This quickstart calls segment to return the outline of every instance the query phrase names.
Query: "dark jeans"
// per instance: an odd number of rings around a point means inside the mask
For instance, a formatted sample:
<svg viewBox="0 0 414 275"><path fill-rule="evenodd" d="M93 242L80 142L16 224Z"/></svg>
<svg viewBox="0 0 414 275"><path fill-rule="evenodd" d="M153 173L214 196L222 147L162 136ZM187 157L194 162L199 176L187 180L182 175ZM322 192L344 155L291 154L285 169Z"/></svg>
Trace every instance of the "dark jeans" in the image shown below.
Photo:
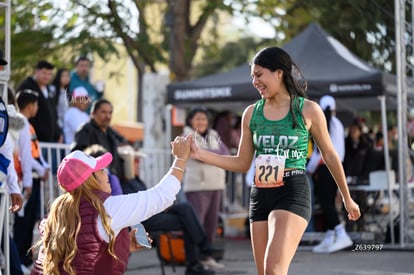
<svg viewBox="0 0 414 275"><path fill-rule="evenodd" d="M22 217L15 213L15 219L13 228L14 236L17 248L19 252L21 263L27 266L31 265L33 261L31 251L29 251L32 246L33 238L33 231L35 224L40 218L40 179L33 179L33 184L32 193L24 208L24 216Z"/></svg>
<svg viewBox="0 0 414 275"><path fill-rule="evenodd" d="M10 269L10 274L23 275L23 273L21 269L21 264L18 251L14 241L11 237L9 237L10 249L9 249ZM4 247L4 241L0 244L2 252L5 254ZM0 202L2 198L2 195L0 195ZM0 226L5 226L3 225L2 225Z"/></svg>
<svg viewBox="0 0 414 275"><path fill-rule="evenodd" d="M15 275L23 275L22 269L21 268L21 264L18 251L14 241L11 237L9 237L10 245L9 255L10 259L10 274ZM1 244L1 248L4 252L4 242L2 242Z"/></svg>
<svg viewBox="0 0 414 275"><path fill-rule="evenodd" d="M169 231L182 230L184 233L184 240L186 259L189 265L199 262L200 258L200 249L206 249L208 245L205 233L192 207L189 203L180 203L170 207L164 212L157 214L142 222L146 229L149 233L157 231Z"/></svg>
<svg viewBox="0 0 414 275"><path fill-rule="evenodd" d="M315 194L318 197L323 215L326 229L333 230L335 226L340 223L339 219L339 215L335 205L335 201L337 193L337 186L326 165L321 165L316 171L313 177Z"/></svg>

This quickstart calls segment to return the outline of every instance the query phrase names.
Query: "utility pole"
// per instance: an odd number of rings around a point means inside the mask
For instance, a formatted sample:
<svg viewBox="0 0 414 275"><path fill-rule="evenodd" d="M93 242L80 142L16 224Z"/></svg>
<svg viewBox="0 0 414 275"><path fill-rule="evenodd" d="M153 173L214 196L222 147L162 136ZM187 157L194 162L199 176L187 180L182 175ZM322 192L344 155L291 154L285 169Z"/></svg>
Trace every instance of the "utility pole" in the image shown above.
<svg viewBox="0 0 414 275"><path fill-rule="evenodd" d="M5 23L4 34L4 44L2 48L4 56L3 57L8 63L0 72L0 87L2 87L1 96L6 105L8 100L8 93L7 93L11 70L11 53L10 55L11 47L11 0L5 0L0 2L0 6L1 12L4 12ZM4 247L3 252L5 256L5 268L4 275L10 275L10 244L9 240L10 232L10 215L8 209L9 203L10 205L8 192L6 189L6 182L0 185L0 226L4 227L4 232L0 228L0 242L3 238Z"/></svg>
<svg viewBox="0 0 414 275"><path fill-rule="evenodd" d="M407 174L407 166L408 152L407 148L408 144L407 133L407 80L407 67L406 46L405 39L407 22L405 18L406 12L406 2L409 2L413 8L412 1L399 0L395 0L395 31L396 35L395 39L396 43L396 49L395 47L396 57L397 87L398 87L397 100L398 135L398 146L399 158L398 163L399 169L398 173L400 208L400 227L399 232L400 238L399 242L402 249L406 246L406 240L408 233L408 207L407 185L408 181ZM392 190L389 190L390 204L390 212L392 209ZM393 223L390 224L392 243L394 240ZM412 27L408 23L411 32L412 34Z"/></svg>

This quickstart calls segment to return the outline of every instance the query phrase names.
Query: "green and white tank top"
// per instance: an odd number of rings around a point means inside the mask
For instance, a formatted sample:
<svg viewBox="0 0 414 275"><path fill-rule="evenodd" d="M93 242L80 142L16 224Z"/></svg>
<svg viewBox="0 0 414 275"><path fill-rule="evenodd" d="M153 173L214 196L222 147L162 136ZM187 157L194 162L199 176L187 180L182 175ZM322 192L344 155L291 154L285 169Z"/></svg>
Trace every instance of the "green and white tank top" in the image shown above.
<svg viewBox="0 0 414 275"><path fill-rule="evenodd" d="M263 110L265 103L264 99L259 100L255 105L250 122L250 127L253 137L253 141L256 151L256 157L260 155L270 155L285 156L285 168L305 169L306 163L306 158L308 151L308 145L309 133L304 122L304 119L301 112L303 108L304 101L304 97L299 97L299 110L294 110L297 122L296 124L296 128L293 128L293 117L290 111L287 114L282 120L270 120L265 118Z"/></svg>

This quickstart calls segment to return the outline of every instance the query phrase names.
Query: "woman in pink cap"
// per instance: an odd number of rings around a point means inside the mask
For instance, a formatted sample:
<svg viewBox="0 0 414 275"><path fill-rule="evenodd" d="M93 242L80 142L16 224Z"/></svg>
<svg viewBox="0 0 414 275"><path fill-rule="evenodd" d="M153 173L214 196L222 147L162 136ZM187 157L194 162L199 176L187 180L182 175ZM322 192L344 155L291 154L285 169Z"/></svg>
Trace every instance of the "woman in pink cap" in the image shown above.
<svg viewBox="0 0 414 275"><path fill-rule="evenodd" d="M123 274L126 270L130 251L136 251L139 247L135 242L135 237L131 245L131 235L128 228L171 206L179 190L186 163L190 153L191 136L185 137L177 137L172 143L172 153L175 158L170 170L156 186L148 190L128 195L110 196L111 190L105 168L112 162L112 154L106 153L99 158L94 158L80 151L74 151L64 158L58 168L57 176L59 185L67 192L55 200L51 206L50 213L40 226L41 239L39 255L31 274Z"/></svg>

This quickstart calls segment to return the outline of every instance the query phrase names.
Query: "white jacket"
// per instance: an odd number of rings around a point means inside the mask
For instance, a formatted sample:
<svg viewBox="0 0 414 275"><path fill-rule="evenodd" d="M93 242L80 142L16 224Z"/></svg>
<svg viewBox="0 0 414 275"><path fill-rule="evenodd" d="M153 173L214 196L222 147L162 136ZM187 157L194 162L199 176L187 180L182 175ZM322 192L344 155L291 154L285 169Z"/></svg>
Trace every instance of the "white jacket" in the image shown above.
<svg viewBox="0 0 414 275"><path fill-rule="evenodd" d="M188 159L183 180L183 188L184 192L205 191L223 190L225 187L226 175L224 170L215 166L192 159ZM184 127L184 135L191 133L195 139L199 147L216 153L225 152L223 149L224 144L222 143L218 134L215 130L209 129L205 138L196 133L189 127Z"/></svg>

